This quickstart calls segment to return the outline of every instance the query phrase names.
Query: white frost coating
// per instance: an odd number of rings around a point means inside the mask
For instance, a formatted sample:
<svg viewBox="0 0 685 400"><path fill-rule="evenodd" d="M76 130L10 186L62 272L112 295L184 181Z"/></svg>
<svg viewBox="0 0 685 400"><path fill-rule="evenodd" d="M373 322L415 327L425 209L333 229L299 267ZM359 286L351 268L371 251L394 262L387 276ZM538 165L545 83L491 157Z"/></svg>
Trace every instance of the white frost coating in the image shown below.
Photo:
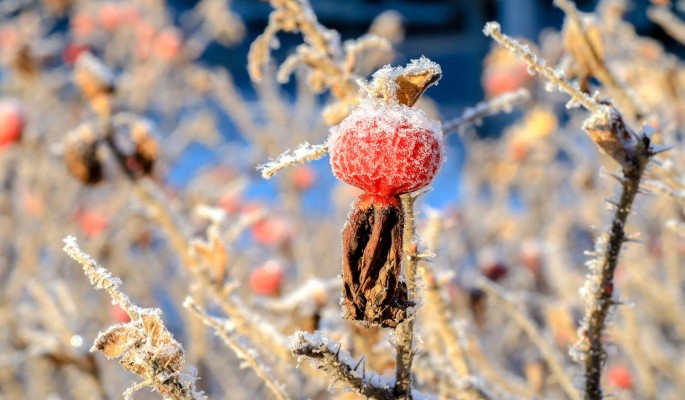
<svg viewBox="0 0 685 400"><path fill-rule="evenodd" d="M260 170L264 179L269 179L279 171L287 167L323 158L328 151L327 144L315 145L305 142L298 147L295 151L287 150L275 159L267 163L258 166L257 169Z"/></svg>
<svg viewBox="0 0 685 400"><path fill-rule="evenodd" d="M334 151L329 148L335 143L338 138L340 133L349 130L355 130L361 133L360 138L374 134L370 132L394 132L398 125L408 125L412 127L412 130L426 130L432 132L440 139L442 139L442 124L438 121L432 119L422 110L409 107L405 105L393 105L389 106L384 100L373 98L364 98L351 112L349 117L344 120L339 124L331 128L327 143L330 152Z"/></svg>
<svg viewBox="0 0 685 400"><path fill-rule="evenodd" d="M358 361L351 357L349 353L338 350L339 344L333 342L325 335L318 331L311 333L298 331L290 337L291 341L291 348L294 350L308 348L317 348L326 347L331 354L338 354L338 360L344 364L351 366L349 373L360 380L365 383L372 383L376 386L389 388L394 386L395 382L393 378L384 377L374 372L365 371L361 368L354 369L353 367L358 364Z"/></svg>

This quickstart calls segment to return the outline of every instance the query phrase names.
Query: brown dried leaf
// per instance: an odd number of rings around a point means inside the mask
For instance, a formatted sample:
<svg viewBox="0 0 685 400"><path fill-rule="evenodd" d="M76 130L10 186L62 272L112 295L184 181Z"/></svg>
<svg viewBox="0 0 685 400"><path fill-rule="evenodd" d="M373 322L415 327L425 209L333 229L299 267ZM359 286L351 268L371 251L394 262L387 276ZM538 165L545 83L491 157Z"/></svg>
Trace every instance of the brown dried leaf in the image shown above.
<svg viewBox="0 0 685 400"><path fill-rule="evenodd" d="M99 350L108 358L115 358L119 357L137 344L140 341L144 338L139 328L130 323L123 325L115 325L110 327L104 332L100 333L90 351Z"/></svg>

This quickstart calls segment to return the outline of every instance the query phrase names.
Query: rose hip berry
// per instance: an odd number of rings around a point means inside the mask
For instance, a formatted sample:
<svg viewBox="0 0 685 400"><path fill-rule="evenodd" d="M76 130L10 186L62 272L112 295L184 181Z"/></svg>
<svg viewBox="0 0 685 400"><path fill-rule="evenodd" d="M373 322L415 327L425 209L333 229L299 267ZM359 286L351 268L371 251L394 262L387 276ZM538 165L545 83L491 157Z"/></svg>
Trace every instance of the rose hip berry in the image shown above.
<svg viewBox="0 0 685 400"><path fill-rule="evenodd" d="M385 196L394 196L418 190L430 184L442 163L443 157L441 126L437 122L432 120L422 111L413 109L403 105L391 105L372 99L367 99L337 126L332 128L328 141L331 165L333 172L338 179L362 189L369 194Z"/></svg>
<svg viewBox="0 0 685 400"><path fill-rule="evenodd" d="M404 211L399 195L425 188L434 178L443 161L442 133L440 124L432 120L422 111L385 99L366 98L337 126L331 129L328 145L332 169L337 178L365 191L353 207L343 232L343 317L371 325L394 328L407 318L407 308L414 304L409 299L406 285L401 276Z"/></svg>

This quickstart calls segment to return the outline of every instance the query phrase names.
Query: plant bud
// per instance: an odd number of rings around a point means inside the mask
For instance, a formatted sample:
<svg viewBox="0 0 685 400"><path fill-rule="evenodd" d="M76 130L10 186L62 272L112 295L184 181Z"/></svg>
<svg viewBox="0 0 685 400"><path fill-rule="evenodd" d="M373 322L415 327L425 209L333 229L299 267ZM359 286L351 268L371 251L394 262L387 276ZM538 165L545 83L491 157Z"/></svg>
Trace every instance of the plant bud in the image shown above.
<svg viewBox="0 0 685 400"><path fill-rule="evenodd" d="M104 177L102 163L98 150L98 139L91 126L87 124L83 124L73 131L69 133L65 141L65 148L64 157L65 163L69 172L82 182L86 184L96 184L102 181Z"/></svg>

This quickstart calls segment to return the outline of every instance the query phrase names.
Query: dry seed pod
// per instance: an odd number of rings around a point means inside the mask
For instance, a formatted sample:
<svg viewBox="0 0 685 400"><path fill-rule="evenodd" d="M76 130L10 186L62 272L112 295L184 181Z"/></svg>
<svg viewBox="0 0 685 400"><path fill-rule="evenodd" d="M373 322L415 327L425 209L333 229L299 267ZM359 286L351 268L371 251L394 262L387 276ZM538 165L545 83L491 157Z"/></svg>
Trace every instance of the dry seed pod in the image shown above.
<svg viewBox="0 0 685 400"><path fill-rule="evenodd" d="M377 325L394 328L406 318L406 309L413 304L409 301L405 282L401 281L402 237L404 222L403 210L398 197L384 198L385 202L379 202L376 197L367 195L361 197L354 205L343 232L343 296L344 318L356 320L368 325Z"/></svg>
<svg viewBox="0 0 685 400"><path fill-rule="evenodd" d="M99 141L92 127L87 124L83 124L67 135L65 142L64 160L69 172L85 184L97 184L103 180L103 171L102 162L98 150Z"/></svg>
<svg viewBox="0 0 685 400"><path fill-rule="evenodd" d="M114 76L110 69L106 66L90 52L82 52L79 56L75 64L74 77L74 81L86 98L91 99L104 94L108 95L114 92L115 87Z"/></svg>

